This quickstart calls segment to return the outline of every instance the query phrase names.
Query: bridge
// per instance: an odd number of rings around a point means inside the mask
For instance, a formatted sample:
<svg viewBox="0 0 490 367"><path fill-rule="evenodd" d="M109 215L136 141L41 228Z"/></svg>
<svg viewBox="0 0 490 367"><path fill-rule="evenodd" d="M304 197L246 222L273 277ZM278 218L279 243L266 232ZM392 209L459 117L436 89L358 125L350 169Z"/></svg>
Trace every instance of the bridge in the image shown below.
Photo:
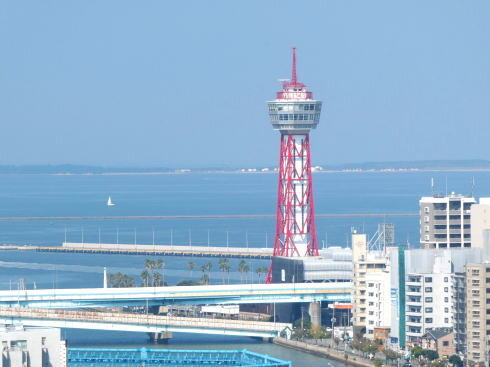
<svg viewBox="0 0 490 367"><path fill-rule="evenodd" d="M18 290L0 291L0 307L11 306L39 308L76 308L99 307L128 306L155 306L177 304L195 305L218 304L283 303L296 303L325 301L332 302L351 302L352 282L347 282L330 283L293 283L271 284L238 284L194 286L112 288L50 289Z"/></svg>
<svg viewBox="0 0 490 367"><path fill-rule="evenodd" d="M240 258L267 259L271 259L273 250L272 248L236 247L230 246L226 247L218 246L191 246L163 245L125 244L85 243L64 242L61 246L25 246L18 248L22 250L34 250L40 252L75 253L96 254L125 255L167 256L207 257Z"/></svg>
<svg viewBox="0 0 490 367"><path fill-rule="evenodd" d="M112 312L94 312L79 310L53 310L16 307L0 307L0 324L21 324L31 326L46 326L64 328L90 329L139 332L156 333L196 333L243 336L273 338L283 333L289 338L292 328L292 324L286 323L207 318L197 317L179 317L164 315Z"/></svg>

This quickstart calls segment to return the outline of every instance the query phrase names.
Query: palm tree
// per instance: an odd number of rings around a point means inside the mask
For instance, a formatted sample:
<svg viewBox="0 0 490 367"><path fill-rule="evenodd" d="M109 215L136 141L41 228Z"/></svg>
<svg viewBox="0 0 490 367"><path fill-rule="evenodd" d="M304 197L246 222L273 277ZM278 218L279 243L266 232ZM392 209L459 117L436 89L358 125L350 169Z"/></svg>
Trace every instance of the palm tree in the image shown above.
<svg viewBox="0 0 490 367"><path fill-rule="evenodd" d="M219 268L222 273L222 283L225 284L225 273L230 271L231 267L229 264L229 260L226 258L219 260Z"/></svg>
<svg viewBox="0 0 490 367"><path fill-rule="evenodd" d="M204 285L208 285L209 283L209 275L207 273L203 273L203 275L201 277L201 283Z"/></svg>
<svg viewBox="0 0 490 367"><path fill-rule="evenodd" d="M240 274L241 283L243 283L243 274L245 271L245 267L249 268L245 260L242 259L239 263L238 266L237 270L241 273ZM248 268L247 271L248 273Z"/></svg>
<svg viewBox="0 0 490 367"><path fill-rule="evenodd" d="M243 272L245 273L245 279L247 282L248 277L248 273L250 269L249 265L247 264L245 264L243 268Z"/></svg>
<svg viewBox="0 0 490 367"><path fill-rule="evenodd" d="M187 265L189 269L190 273L190 277L192 278L193 271L195 267L195 263L193 262L188 262Z"/></svg>
<svg viewBox="0 0 490 367"><path fill-rule="evenodd" d="M150 273L146 270L145 270L141 273L140 278L142 279L144 288L145 287L148 287L150 283Z"/></svg>
<svg viewBox="0 0 490 367"><path fill-rule="evenodd" d="M256 270L256 272L259 278L259 282L261 282L261 279L262 275L267 273L268 271L269 270L265 267L258 267Z"/></svg>

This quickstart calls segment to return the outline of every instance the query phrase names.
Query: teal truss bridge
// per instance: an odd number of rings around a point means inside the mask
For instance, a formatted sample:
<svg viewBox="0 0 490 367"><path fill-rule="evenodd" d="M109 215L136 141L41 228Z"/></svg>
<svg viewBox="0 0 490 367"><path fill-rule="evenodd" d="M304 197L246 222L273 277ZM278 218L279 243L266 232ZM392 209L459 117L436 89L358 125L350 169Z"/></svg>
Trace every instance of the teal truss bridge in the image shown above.
<svg viewBox="0 0 490 367"><path fill-rule="evenodd" d="M215 366L272 367L282 367L291 366L291 363L245 350L179 350L157 349L111 349L77 348L69 348L68 353L68 367L139 367L143 366L148 367L165 366L172 367L185 366L204 367Z"/></svg>

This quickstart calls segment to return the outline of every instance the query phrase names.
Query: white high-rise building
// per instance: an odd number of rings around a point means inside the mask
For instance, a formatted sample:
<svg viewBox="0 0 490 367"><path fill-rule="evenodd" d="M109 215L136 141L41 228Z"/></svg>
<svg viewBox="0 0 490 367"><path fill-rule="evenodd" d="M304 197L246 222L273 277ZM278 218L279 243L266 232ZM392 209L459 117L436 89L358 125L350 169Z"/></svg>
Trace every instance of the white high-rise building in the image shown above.
<svg viewBox="0 0 490 367"><path fill-rule="evenodd" d="M418 341L426 332L429 329L444 327L448 328L453 326L452 289L453 278L451 258L446 257L436 257L432 272L411 273L407 273L406 288L406 331L407 341Z"/></svg>
<svg viewBox="0 0 490 367"><path fill-rule="evenodd" d="M380 251L368 251L366 234L352 234L352 240L353 262L353 320L354 330L356 334L363 333L369 338L374 338L376 328L383 329L389 329L392 322L391 317L391 299L390 292L391 286L390 263L387 248Z"/></svg>
<svg viewBox="0 0 490 367"><path fill-rule="evenodd" d="M471 242L471 206L476 202L474 198L453 193L447 196L441 196L435 195L428 197L422 197L420 201L420 248L468 248L472 247Z"/></svg>

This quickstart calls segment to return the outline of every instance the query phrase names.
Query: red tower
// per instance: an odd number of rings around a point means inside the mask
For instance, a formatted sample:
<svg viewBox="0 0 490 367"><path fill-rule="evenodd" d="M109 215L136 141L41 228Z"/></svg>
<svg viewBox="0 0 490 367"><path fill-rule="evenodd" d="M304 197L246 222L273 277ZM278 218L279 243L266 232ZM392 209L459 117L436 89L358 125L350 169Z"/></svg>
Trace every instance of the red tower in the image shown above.
<svg viewBox="0 0 490 367"><path fill-rule="evenodd" d="M297 80L296 67L296 49L292 48L292 76L290 81L283 82L281 91L277 93L275 100L268 102L270 121L275 130L279 130L281 134L280 141L279 176L276 222L276 231L273 256L284 257L302 257L319 256L315 225L311 162L309 134L310 130L318 125L321 109L321 102L313 99L312 92L308 91L305 85ZM272 265L265 282L272 283Z"/></svg>

